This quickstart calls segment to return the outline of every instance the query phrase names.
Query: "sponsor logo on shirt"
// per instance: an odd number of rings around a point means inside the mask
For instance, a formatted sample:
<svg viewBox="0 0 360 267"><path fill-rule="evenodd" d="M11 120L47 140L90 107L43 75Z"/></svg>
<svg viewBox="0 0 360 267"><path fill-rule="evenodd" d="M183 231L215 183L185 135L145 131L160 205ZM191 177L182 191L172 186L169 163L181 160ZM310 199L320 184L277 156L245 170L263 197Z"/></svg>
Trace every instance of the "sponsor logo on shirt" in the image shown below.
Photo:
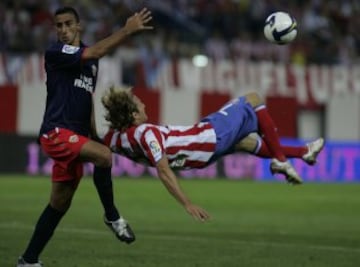
<svg viewBox="0 0 360 267"><path fill-rule="evenodd" d="M63 46L62 51L63 53L70 54L75 54L80 48L75 46L69 45L68 46L67 44Z"/></svg>
<svg viewBox="0 0 360 267"><path fill-rule="evenodd" d="M92 77L88 77L84 75L80 75L80 78L75 79L74 82L74 86L77 87L82 88L91 93L94 92L94 86L93 79Z"/></svg>

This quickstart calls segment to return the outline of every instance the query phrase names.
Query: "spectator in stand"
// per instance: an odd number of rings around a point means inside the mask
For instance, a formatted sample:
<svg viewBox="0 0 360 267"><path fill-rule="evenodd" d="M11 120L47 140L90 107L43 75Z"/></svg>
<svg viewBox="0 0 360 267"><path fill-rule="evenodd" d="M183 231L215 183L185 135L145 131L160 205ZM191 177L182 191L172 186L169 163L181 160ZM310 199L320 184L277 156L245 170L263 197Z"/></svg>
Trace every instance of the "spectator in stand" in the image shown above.
<svg viewBox="0 0 360 267"><path fill-rule="evenodd" d="M358 61L360 52L358 48L360 43L357 31L358 5L357 1L344 1L339 4L335 1L238 1L224 0L208 1L202 0L190 1L186 0L166 1L148 0L147 3L154 11L166 9L168 13L168 20L157 21L157 28L163 28L166 36L175 31L181 36L181 46L188 46L182 43L193 43L195 39L202 47L199 51L204 51L206 45L206 40L201 34L178 27L169 27L180 14L184 24L192 25L205 30L208 38L213 35L215 30L222 34L221 40L225 43L226 50L233 50L230 45L237 36L237 30L253 35L251 42L255 50L263 48L269 52L264 53L258 52L249 59L258 61L271 59L277 62L290 62L293 47L301 40L303 48L300 52L302 57L299 61L299 51L295 53L294 60L311 64L324 63L331 64L338 63L351 64ZM29 53L44 48L51 37L46 26L43 32L39 23L34 30L30 23L22 23L27 17L38 22L38 15L39 1L1 1L6 10L5 15L4 37L0 41L10 43L6 47L8 52L24 52ZM109 29L110 24L124 19L139 6L139 1L105 1L93 0L79 1L71 0L67 2L81 10L87 26L83 33L83 39L89 43L93 43L102 38L103 29ZM265 40L262 33L264 20L268 14L276 10L285 10L292 14L298 21L301 36L292 44L270 51L275 45L268 43L260 46L256 44ZM46 18L45 9L53 10L59 5L57 0L43 0L39 3L43 5L40 18ZM19 13L19 9L21 14L21 19L12 19L13 13ZM214 55L218 59L218 53L209 53L210 57ZM164 54L170 54L166 50ZM165 49L168 44L164 44Z"/></svg>
<svg viewBox="0 0 360 267"><path fill-rule="evenodd" d="M224 39L221 34L218 30L217 30L212 33L212 34L208 39L205 44L205 49L206 55L213 59L217 62L227 59L229 56L229 50L227 44L226 44Z"/></svg>

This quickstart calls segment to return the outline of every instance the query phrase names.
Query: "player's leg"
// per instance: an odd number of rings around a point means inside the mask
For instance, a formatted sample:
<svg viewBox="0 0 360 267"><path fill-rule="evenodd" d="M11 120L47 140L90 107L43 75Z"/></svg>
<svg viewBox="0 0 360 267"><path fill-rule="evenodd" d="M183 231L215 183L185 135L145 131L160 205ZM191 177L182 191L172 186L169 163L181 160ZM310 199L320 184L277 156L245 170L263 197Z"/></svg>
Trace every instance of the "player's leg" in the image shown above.
<svg viewBox="0 0 360 267"><path fill-rule="evenodd" d="M113 187L111 173L112 154L109 148L102 144L91 140L90 140L82 146L80 153L80 159L83 160L93 162L95 166L94 169L93 180L105 212L104 219L104 223L109 227L119 240L128 243L135 241L135 235L127 221L120 215L118 210L115 205L114 200Z"/></svg>
<svg viewBox="0 0 360 267"><path fill-rule="evenodd" d="M282 150L287 158L297 158L301 159L305 162L310 165L314 165L316 162L318 154L320 153L324 146L324 138L319 138L302 146L289 146L281 145ZM270 158L272 157L271 153L266 144L260 137L255 137L250 135L236 144L236 151L240 151L247 152L262 158Z"/></svg>
<svg viewBox="0 0 360 267"><path fill-rule="evenodd" d="M88 162L92 162L95 166L104 168L108 168L111 167L112 163L112 154L109 148L102 144L98 142L88 139L81 147L79 155L80 160L83 161Z"/></svg>
<svg viewBox="0 0 360 267"><path fill-rule="evenodd" d="M266 107L264 102L256 92L245 95L247 101L253 108L258 119L259 133L262 137L267 146L272 158L273 158L270 168L272 173L280 173L284 174L287 180L292 183L297 184L301 183L303 181L289 162L288 162L286 157L281 147L279 138L276 127Z"/></svg>
<svg viewBox="0 0 360 267"><path fill-rule="evenodd" d="M114 203L113 185L111 175L111 167L107 168L103 168L95 166L94 168L93 179L94 184L96 188L102 204L104 208L105 216L107 219L112 221L115 220L119 219L120 216L118 211Z"/></svg>
<svg viewBox="0 0 360 267"><path fill-rule="evenodd" d="M89 140L82 147L80 153L80 157L82 160L89 161L93 162L95 166L94 168L93 181L96 188L102 204L104 208L106 218L109 220L116 220L120 218L119 213L114 203L113 186L111 176L111 171L112 155L110 149L101 143Z"/></svg>
<svg viewBox="0 0 360 267"><path fill-rule="evenodd" d="M135 235L130 226L127 222L119 213L114 203L113 188L112 180L111 175L111 168L103 168L95 166L94 170L93 179L95 185L97 190L105 212L104 219L104 223L106 224L119 240L128 243L132 243L135 239Z"/></svg>
<svg viewBox="0 0 360 267"><path fill-rule="evenodd" d="M86 142L87 138L77 135L73 132L66 129L56 128L40 138L41 146L45 153L55 160L52 171L52 186L50 202L43 211L39 218L31 239L23 255L18 262L18 267L29 266L28 263L32 263L39 266L38 257L52 236L59 222L70 206L72 198L82 176L83 167L81 162L78 161L78 158L81 146Z"/></svg>
<svg viewBox="0 0 360 267"><path fill-rule="evenodd" d="M267 145L272 157L282 162L286 161L286 157L282 151L276 127L270 115L262 98L256 93L249 93L245 95L247 102L251 104L251 105L255 111L258 121L259 130L262 137L264 141Z"/></svg>
<svg viewBox="0 0 360 267"><path fill-rule="evenodd" d="M109 220L116 220L120 218L119 213L114 203L113 186L111 176L112 155L110 149L101 143L89 140L82 147L80 153L80 159L94 163L93 181L104 209L106 218Z"/></svg>
<svg viewBox="0 0 360 267"><path fill-rule="evenodd" d="M79 136L77 144L77 148L79 156L79 160L86 162L92 162L95 166L93 178L94 182L96 188L102 204L104 208L107 219L111 221L117 220L120 218L119 213L117 209L114 204L113 187L111 178L111 174L112 154L109 148L102 144L82 136ZM68 136L70 136L74 133L67 133Z"/></svg>
<svg viewBox="0 0 360 267"><path fill-rule="evenodd" d="M57 226L62 218L69 208L71 204L72 199L77 187L78 180L74 180L61 182L52 182L52 189L50 198L50 202L45 208L39 218L35 227L33 234L27 247L25 251L18 261L18 267L29 266L26 264L35 264L32 266L42 266L39 260L39 256L52 236Z"/></svg>

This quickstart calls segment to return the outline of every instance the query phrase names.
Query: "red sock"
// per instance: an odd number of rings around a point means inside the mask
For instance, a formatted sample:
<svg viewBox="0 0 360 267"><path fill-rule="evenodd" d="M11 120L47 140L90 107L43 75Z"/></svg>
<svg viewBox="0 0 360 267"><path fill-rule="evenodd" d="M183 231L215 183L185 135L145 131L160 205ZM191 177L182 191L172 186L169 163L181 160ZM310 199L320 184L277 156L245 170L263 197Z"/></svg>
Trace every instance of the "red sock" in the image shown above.
<svg viewBox="0 0 360 267"><path fill-rule="evenodd" d="M274 158L278 159L280 161L286 161L286 158L280 144L279 137L276 130L276 127L265 106L266 105L261 105L255 109L258 121L259 129L263 139L266 144L271 157Z"/></svg>
<svg viewBox="0 0 360 267"><path fill-rule="evenodd" d="M303 155L308 152L308 148L305 146L293 147L295 146L281 146L282 150L287 158L302 158ZM271 154L266 144L267 143L261 142L260 147L256 153L257 156L264 158L271 158Z"/></svg>

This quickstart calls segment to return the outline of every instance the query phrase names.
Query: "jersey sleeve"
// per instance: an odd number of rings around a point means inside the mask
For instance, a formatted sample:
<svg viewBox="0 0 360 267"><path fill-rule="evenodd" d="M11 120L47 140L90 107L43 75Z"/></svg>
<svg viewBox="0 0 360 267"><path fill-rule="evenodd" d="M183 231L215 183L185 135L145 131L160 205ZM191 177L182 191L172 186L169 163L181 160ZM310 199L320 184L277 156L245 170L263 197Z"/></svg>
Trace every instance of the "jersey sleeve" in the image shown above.
<svg viewBox="0 0 360 267"><path fill-rule="evenodd" d="M163 137L162 136L160 130L155 127L149 127L142 135L141 139L140 140L141 146L143 149L149 160L152 164L154 166L156 166L157 162L162 158L165 153Z"/></svg>
<svg viewBox="0 0 360 267"><path fill-rule="evenodd" d="M110 129L109 130L102 139L103 144L108 147L111 147L111 144L112 138L114 134L114 130Z"/></svg>
<svg viewBox="0 0 360 267"><path fill-rule="evenodd" d="M47 49L45 55L45 62L49 68L54 69L59 69L64 68L75 67L80 66L82 57L82 54L85 48L86 47L78 47L61 43L56 43Z"/></svg>

